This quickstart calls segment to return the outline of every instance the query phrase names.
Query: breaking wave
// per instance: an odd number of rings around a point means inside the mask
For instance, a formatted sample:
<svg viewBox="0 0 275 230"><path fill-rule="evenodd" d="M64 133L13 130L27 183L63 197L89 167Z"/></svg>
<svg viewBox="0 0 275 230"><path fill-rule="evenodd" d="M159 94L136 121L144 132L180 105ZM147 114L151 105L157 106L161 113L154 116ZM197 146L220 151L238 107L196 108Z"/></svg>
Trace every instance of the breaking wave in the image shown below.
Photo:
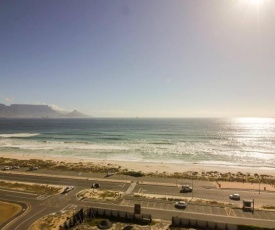
<svg viewBox="0 0 275 230"><path fill-rule="evenodd" d="M24 138L36 136L40 135L40 133L14 133L12 134L0 134L0 138Z"/></svg>

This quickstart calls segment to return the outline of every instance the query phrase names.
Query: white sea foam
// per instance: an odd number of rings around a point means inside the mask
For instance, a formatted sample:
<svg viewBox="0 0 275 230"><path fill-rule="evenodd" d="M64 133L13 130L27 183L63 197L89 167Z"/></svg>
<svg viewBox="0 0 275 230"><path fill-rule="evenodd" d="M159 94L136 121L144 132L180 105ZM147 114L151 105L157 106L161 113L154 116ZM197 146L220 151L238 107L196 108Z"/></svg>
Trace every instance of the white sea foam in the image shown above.
<svg viewBox="0 0 275 230"><path fill-rule="evenodd" d="M91 144L81 145L77 145L71 144L67 146L66 149L71 149L88 150L128 150L128 148L126 147L121 146L107 145L97 145Z"/></svg>
<svg viewBox="0 0 275 230"><path fill-rule="evenodd" d="M37 136L41 134L39 133L15 133L11 134L0 134L0 138L17 138L15 137L21 138L28 137Z"/></svg>
<svg viewBox="0 0 275 230"><path fill-rule="evenodd" d="M80 143L74 142L69 142L47 141L42 141L44 142L31 140L6 139L2 139L1 141L0 139L0 147L11 148L13 148L25 150L59 150L63 151L70 150L91 150L89 151L96 150L128 150L128 148L124 146L113 145L101 144L103 145L95 144Z"/></svg>

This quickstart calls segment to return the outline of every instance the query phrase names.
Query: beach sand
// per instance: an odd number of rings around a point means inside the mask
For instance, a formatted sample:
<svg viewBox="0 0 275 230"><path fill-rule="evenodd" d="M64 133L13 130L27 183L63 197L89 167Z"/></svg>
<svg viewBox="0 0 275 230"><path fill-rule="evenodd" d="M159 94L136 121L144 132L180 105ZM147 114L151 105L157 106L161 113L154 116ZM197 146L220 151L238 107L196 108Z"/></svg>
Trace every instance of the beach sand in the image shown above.
<svg viewBox="0 0 275 230"><path fill-rule="evenodd" d="M239 167L213 166L202 165L192 164L182 164L164 163L145 162L121 161L107 160L85 159L78 158L58 157L53 157L32 155L26 154L14 154L0 153L0 157L6 158L10 158L20 160L25 160L36 159L45 161L50 160L55 162L76 163L82 162L83 164L88 163L92 163L99 166L104 166L106 167L115 166L123 168L127 168L130 171L140 171L144 173L162 173L164 172L170 174L177 173L181 173L189 171L198 172L202 173L203 172L217 171L220 173L236 173L240 172L246 174L246 173L255 174L259 174L259 175L263 174L268 175L275 176L275 169L257 168Z"/></svg>
<svg viewBox="0 0 275 230"><path fill-rule="evenodd" d="M227 173L236 174L239 172L246 174L248 173L252 175L256 174L263 175L269 175L275 177L275 170L270 169L252 168L242 168L219 166L210 166L198 165L178 164L164 163L142 162L133 162L121 161L105 160L83 159L78 158L37 156L26 154L14 154L0 153L0 157L21 160L26 160L35 159L39 160L48 161L70 163L82 163L83 165L92 163L93 164L100 167L105 167L109 168L114 167L119 167L123 169L127 169L129 171L140 171L144 173L151 173L156 176L158 174L164 173L168 174L190 172L190 173L194 172L203 173L216 171L220 173ZM225 189L230 188L255 190L259 190L259 183L249 183L221 181L217 180L219 183L213 182L213 184L218 188ZM275 186L267 184L260 183L260 187L262 191L266 188L266 191L275 191Z"/></svg>

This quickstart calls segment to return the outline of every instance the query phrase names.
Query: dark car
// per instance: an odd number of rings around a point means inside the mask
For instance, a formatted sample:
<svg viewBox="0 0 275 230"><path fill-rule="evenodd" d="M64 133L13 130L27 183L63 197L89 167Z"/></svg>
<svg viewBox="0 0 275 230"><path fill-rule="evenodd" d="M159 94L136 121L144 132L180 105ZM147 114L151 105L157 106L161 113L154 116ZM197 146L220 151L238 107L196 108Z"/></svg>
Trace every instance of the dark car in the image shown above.
<svg viewBox="0 0 275 230"><path fill-rule="evenodd" d="M99 188L101 186L97 183L93 183L91 187L92 188Z"/></svg>
<svg viewBox="0 0 275 230"><path fill-rule="evenodd" d="M192 192L193 190L193 188L191 186L187 185L183 185L181 188L181 192Z"/></svg>

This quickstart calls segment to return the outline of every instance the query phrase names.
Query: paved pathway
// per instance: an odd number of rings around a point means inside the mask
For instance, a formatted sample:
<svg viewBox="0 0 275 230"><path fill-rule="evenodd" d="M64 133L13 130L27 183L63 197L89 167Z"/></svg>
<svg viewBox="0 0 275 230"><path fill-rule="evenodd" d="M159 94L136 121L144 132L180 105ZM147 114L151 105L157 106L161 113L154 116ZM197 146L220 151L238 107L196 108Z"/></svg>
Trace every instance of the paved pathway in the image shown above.
<svg viewBox="0 0 275 230"><path fill-rule="evenodd" d="M127 195L131 193L134 189L136 185L136 182L132 182L134 183L131 183L129 187L125 193L125 195Z"/></svg>
<svg viewBox="0 0 275 230"><path fill-rule="evenodd" d="M249 190L264 191L268 191L275 192L275 185L254 183L250 183L234 182L227 182L220 181L219 180L220 188L223 189L228 188L228 189L232 188L239 189ZM216 185L218 188L219 186L218 184L217 184Z"/></svg>

